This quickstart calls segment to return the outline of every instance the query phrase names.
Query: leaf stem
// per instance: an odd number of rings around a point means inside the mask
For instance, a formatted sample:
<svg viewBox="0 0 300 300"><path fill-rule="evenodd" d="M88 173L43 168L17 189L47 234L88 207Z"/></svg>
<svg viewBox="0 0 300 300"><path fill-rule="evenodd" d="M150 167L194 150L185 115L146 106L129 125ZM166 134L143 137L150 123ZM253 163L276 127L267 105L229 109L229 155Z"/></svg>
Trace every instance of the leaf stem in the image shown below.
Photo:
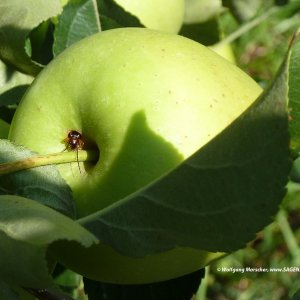
<svg viewBox="0 0 300 300"><path fill-rule="evenodd" d="M197 292L196 296L196 300L203 300L207 299L207 292L209 280L210 267L208 265L205 269L205 275L203 279L202 278L201 283Z"/></svg>
<svg viewBox="0 0 300 300"><path fill-rule="evenodd" d="M300 263L300 252L298 243L294 234L287 219L287 216L286 212L281 209L278 213L277 217L277 221L287 245L288 248L293 258L295 263L298 264Z"/></svg>
<svg viewBox="0 0 300 300"><path fill-rule="evenodd" d="M51 154L35 156L34 157L30 157L20 160L0 164L0 176L23 170L37 167L42 166L56 164L61 164L73 162L77 162L77 157L76 152L72 151L63 152ZM99 156L98 152L94 150L78 150L78 162L95 162L98 160Z"/></svg>

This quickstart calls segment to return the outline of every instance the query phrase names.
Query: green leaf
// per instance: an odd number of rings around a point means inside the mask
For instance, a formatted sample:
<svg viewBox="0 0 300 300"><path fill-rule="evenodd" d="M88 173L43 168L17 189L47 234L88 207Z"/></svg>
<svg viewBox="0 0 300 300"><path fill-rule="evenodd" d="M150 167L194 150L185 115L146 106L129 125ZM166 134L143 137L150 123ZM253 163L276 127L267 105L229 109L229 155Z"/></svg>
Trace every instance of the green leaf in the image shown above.
<svg viewBox="0 0 300 300"><path fill-rule="evenodd" d="M7 123L1 119L0 120L0 139L6 139L8 136L9 128L9 124Z"/></svg>
<svg viewBox="0 0 300 300"><path fill-rule="evenodd" d="M186 37L205 45L212 45L218 42L220 39L221 34L220 33L219 22L218 17L222 7L220 0L215 0L211 1L207 0L186 0L186 6L184 19L184 23L180 30L179 34Z"/></svg>
<svg viewBox="0 0 300 300"><path fill-rule="evenodd" d="M87 248L97 242L94 236L88 232L77 223L53 210L32 200L16 196L5 195L0 197L0 280L12 285L17 286L35 288L55 288L48 270L48 264L51 260L47 262L46 257L48 246L56 241L65 240L76 242Z"/></svg>
<svg viewBox="0 0 300 300"><path fill-rule="evenodd" d="M25 42L31 31L44 21L54 16L58 15L61 11L61 4L59 0L50 0L52 1L42 0L38 1L34 0L3 0L0 4L0 58L4 61L14 66L20 71L33 76L38 74L42 67L41 65L31 60L25 49Z"/></svg>
<svg viewBox="0 0 300 300"><path fill-rule="evenodd" d="M0 187L0 194L13 194L30 198L50 207L72 218L75 218L76 212L71 190L60 175L55 166L44 166L28 170L20 171L12 174L1 176ZM35 156L37 154L20 146L16 146L7 140L0 140L0 163L8 162L23 159L31 156Z"/></svg>
<svg viewBox="0 0 300 300"><path fill-rule="evenodd" d="M5 283L0 281L0 299L18 300L22 300L20 298L14 290L10 288L10 286Z"/></svg>
<svg viewBox="0 0 300 300"><path fill-rule="evenodd" d="M101 31L100 22L98 13L97 4L95 0L70 0L64 8L63 13L59 16L57 25L55 30L54 39L53 52L55 56L74 43L82 39L83 38Z"/></svg>
<svg viewBox="0 0 300 300"><path fill-rule="evenodd" d="M107 30L117 28L119 28L124 27L118 23L114 20L104 15L101 15L101 25L103 30Z"/></svg>
<svg viewBox="0 0 300 300"><path fill-rule="evenodd" d="M183 25L180 30L179 34L193 40L198 42L204 45L208 45L209 46L217 43L220 39L220 32L219 23L217 18L213 18L206 21L207 22L199 23L183 24Z"/></svg>
<svg viewBox="0 0 300 300"><path fill-rule="evenodd" d="M30 85L34 78L30 76L23 74L17 71L10 66L6 65L0 60L0 106L17 104L20 100L29 85Z"/></svg>
<svg viewBox="0 0 300 300"><path fill-rule="evenodd" d="M214 139L185 161L177 168L159 180L104 209L94 214L81 219L80 223L97 236L102 243L109 245L122 254L133 257L141 257L182 246L217 252L231 252L244 247L246 243L255 238L255 234L271 222L286 191L285 187L290 169L288 124L287 115L287 71L289 60L283 66L272 86L244 113Z"/></svg>
<svg viewBox="0 0 300 300"><path fill-rule="evenodd" d="M0 60L0 119L2 119L0 122L0 138L7 138L7 135L8 125L3 123L3 121L10 123L14 114L16 106L20 101L30 83L35 79L31 76L23 74L14 69L13 67L6 65Z"/></svg>
<svg viewBox="0 0 300 300"><path fill-rule="evenodd" d="M30 51L32 60L39 63L43 65L47 65L53 58L52 48L53 42L53 37L54 25L55 17L54 17L46 21L44 21L31 31L27 40L30 40Z"/></svg>
<svg viewBox="0 0 300 300"><path fill-rule="evenodd" d="M289 68L289 110L290 117L289 126L291 138L291 147L293 151L298 152L300 151L300 40L299 36L300 30L294 35L293 46L291 52L291 62Z"/></svg>
<svg viewBox="0 0 300 300"><path fill-rule="evenodd" d="M16 108L13 106L0 106L0 119L1 119L5 122L10 124L12 120Z"/></svg>
<svg viewBox="0 0 300 300"><path fill-rule="evenodd" d="M126 11L114 1L112 0L97 0L99 10L100 14L100 18L102 26L102 30L107 30L112 28L123 27L144 27L136 16L133 15Z"/></svg>

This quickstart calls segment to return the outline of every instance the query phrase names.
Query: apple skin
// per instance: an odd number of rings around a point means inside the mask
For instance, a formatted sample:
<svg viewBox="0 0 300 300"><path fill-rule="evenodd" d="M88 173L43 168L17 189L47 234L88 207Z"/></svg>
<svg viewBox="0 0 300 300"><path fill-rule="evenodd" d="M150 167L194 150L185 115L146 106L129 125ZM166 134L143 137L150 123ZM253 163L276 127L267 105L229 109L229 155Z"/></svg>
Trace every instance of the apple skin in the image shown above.
<svg viewBox="0 0 300 300"><path fill-rule="evenodd" d="M161 0L142 0L144 1L136 0L115 0L116 3L122 7L127 11L136 16L145 27L171 33L178 33L182 25L184 16L185 6L185 0L164 0L162 5Z"/></svg>
<svg viewBox="0 0 300 300"><path fill-rule="evenodd" d="M182 276L198 270L215 260L225 256L225 253L215 253L184 247L180 247L155 255L150 255L143 258L133 258L122 256L111 248L104 245L95 245L87 249L82 248L74 242L71 247L65 243L56 243L51 249L51 253L58 257L63 264L78 273L93 280L118 284L144 284L164 281Z"/></svg>
<svg viewBox="0 0 300 300"><path fill-rule="evenodd" d="M209 48L221 56L226 59L230 62L235 64L236 62L234 54L232 48L230 44L226 44L222 45L214 44L216 45L209 46Z"/></svg>
<svg viewBox="0 0 300 300"><path fill-rule="evenodd" d="M79 217L85 216L101 209L134 192L170 171L217 135L252 104L263 90L252 79L238 68L207 48L196 42L180 36L142 28L123 28L106 31L87 38L71 46L50 63L39 75L29 89L18 107L10 128L9 139L42 154L59 152L65 149L64 141L69 129L81 132L87 144L100 149L100 160L84 174L80 174L76 163L57 166L60 172L72 189ZM120 255L110 248L100 244L92 248L75 251L76 247L63 247L57 250L57 255L62 262L79 273L96 280L119 283L141 283L165 280L191 272L203 267L211 260L224 254L203 251L180 248L141 259L133 259ZM106 267L102 269L100 264L106 261ZM86 170L86 165L81 164L81 170ZM176 266L171 262L176 258Z"/></svg>

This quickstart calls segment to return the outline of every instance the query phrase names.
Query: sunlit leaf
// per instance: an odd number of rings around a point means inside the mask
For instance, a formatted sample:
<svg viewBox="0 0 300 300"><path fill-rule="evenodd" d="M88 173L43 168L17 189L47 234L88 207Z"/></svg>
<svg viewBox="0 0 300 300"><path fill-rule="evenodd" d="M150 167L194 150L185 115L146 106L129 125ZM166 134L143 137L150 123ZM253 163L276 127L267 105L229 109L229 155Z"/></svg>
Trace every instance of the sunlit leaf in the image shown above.
<svg viewBox="0 0 300 300"><path fill-rule="evenodd" d="M63 12L58 19L58 23L55 30L53 51L55 56L57 55L66 48L83 38L101 31L97 5L95 0L70 0L64 8Z"/></svg>
<svg viewBox="0 0 300 300"><path fill-rule="evenodd" d="M25 49L26 40L29 35L29 33L41 23L46 20L61 13L61 4L59 0L50 0L52 1L42 0L38 1L34 0L3 0L0 4L0 58L4 61L14 66L19 70L27 74L35 76L41 70L42 66L38 63L32 61L28 55L29 53Z"/></svg>
<svg viewBox="0 0 300 300"><path fill-rule="evenodd" d="M20 171L7 175L0 176L0 194L12 194L30 198L50 207L70 217L75 218L76 212L71 190L60 175L55 166L44 166L28 170ZM0 140L0 163L14 161L30 157L31 156L35 156L37 154L23 147L14 145L9 140Z"/></svg>
<svg viewBox="0 0 300 300"><path fill-rule="evenodd" d="M5 195L0 197L0 280L9 284L22 287L39 288L46 288L55 287L53 283L48 269L51 265L51 259L46 261L47 247L56 241L65 240L76 242L87 248L97 241L92 234L89 233L77 223L50 208L40 204L35 201L21 197Z"/></svg>

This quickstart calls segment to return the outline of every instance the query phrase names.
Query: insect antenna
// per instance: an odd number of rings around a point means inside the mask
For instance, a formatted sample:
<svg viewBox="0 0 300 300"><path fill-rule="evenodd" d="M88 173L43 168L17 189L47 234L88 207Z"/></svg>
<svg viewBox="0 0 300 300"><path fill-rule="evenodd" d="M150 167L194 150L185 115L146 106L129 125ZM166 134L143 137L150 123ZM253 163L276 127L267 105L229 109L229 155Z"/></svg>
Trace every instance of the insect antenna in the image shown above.
<svg viewBox="0 0 300 300"><path fill-rule="evenodd" d="M79 163L78 152L78 148L76 148L76 156L79 170L80 174L82 174L81 171L80 164Z"/></svg>

